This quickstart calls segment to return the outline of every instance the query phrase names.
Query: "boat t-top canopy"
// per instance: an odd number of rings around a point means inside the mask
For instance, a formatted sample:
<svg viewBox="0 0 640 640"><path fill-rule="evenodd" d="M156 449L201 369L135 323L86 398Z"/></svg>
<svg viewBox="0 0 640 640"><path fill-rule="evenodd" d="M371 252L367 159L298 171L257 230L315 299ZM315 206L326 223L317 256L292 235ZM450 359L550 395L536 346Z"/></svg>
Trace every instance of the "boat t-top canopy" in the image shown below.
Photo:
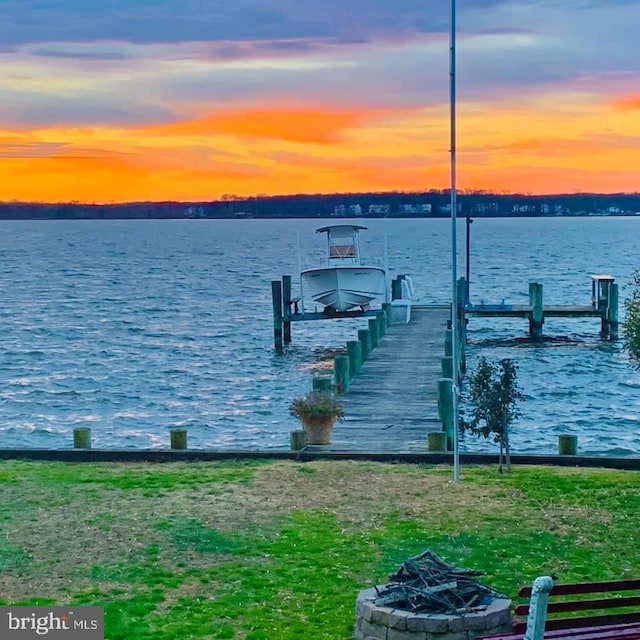
<svg viewBox="0 0 640 640"><path fill-rule="evenodd" d="M316 233L328 232L332 232L334 230L343 229L347 229L355 231L362 230L366 230L367 227L360 225L331 225L316 229Z"/></svg>

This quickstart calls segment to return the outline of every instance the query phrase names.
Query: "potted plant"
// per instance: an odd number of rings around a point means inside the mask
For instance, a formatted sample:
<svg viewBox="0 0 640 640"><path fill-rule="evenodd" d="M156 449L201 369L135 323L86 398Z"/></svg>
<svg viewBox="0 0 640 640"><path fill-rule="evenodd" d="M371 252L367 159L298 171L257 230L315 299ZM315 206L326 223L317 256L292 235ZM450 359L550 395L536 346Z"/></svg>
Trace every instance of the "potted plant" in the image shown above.
<svg viewBox="0 0 640 640"><path fill-rule="evenodd" d="M336 420L344 416L344 411L342 406L331 392L325 391L312 390L303 395L292 399L289 406L289 413L293 416L299 418L306 433L308 444L329 444L332 430Z"/></svg>

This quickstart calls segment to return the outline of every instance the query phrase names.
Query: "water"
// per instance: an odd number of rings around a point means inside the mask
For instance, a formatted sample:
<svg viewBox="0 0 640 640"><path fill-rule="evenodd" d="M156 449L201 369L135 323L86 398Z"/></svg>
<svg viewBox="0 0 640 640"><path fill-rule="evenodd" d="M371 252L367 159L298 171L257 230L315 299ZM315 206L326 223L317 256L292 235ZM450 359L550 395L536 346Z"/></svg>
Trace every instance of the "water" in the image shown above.
<svg viewBox="0 0 640 640"><path fill-rule="evenodd" d="M299 424L286 412L289 398L310 388L310 378L327 364L323 352L356 337L366 320L293 323L293 344L282 357L273 354L270 281L298 273L297 235L308 265L322 260L324 238L313 231L327 221L297 220L191 221L0 221L2 356L0 360L0 447L69 447L73 427L91 426L96 448L155 448L167 446L169 428L188 427L190 448L288 448L288 432ZM559 433L578 433L581 454L640 455L640 374L632 368L620 344L604 343L598 340L599 321L551 319L545 325L545 334L559 338L538 346L517 339L526 336L525 320L470 320L470 366L482 355L492 358L511 357L518 362L520 384L527 398L512 437L515 453L554 453ZM589 304L591 272L616 275L624 301L633 270L640 267L639 218L476 219L471 228L471 292L473 301L527 303L530 278L545 284L545 303ZM383 257L386 231L392 272L412 274L418 303L446 303L450 295L450 223L446 220L370 220L360 238L364 257ZM494 450L494 445L473 439L462 442L462 450ZM460 275L464 273L464 227L460 223Z"/></svg>

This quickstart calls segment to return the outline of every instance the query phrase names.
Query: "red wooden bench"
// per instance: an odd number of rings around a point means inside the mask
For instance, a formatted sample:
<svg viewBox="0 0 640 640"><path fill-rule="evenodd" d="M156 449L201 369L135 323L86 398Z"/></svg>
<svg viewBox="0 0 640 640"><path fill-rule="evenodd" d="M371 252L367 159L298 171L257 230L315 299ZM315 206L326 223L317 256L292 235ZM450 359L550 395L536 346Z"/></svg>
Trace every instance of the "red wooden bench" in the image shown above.
<svg viewBox="0 0 640 640"><path fill-rule="evenodd" d="M523 598L530 598L530 603L517 605L515 609L516 618L511 632L483 637L492 640L566 640L608 640L614 638L624 640L640 640L640 579L631 579L588 583L556 584L548 577L537 578L533 585L520 588L518 595Z"/></svg>

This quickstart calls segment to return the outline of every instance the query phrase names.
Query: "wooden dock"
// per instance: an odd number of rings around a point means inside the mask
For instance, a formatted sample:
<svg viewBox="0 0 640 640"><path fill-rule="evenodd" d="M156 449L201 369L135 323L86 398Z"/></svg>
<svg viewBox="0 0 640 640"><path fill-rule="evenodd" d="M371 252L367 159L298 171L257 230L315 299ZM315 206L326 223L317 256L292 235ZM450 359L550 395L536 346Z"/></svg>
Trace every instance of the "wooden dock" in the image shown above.
<svg viewBox="0 0 640 640"><path fill-rule="evenodd" d="M291 277L272 282L275 351L282 354L284 345L291 342L291 323L296 321L369 316L369 329L358 330L358 339L347 343L347 355L335 356L333 378L315 378L312 387L338 392L345 411L345 420L336 424L329 445L310 445L304 449L309 452L392 454L399 453L414 454L426 451L429 432L443 433L443 421L449 448L454 432L452 378L463 375L465 368L465 351L468 317L507 317L527 319L529 326L529 334L533 340L541 340L545 319L553 317L576 318L592 317L600 320L600 337L605 340L616 340L618 336L618 286L611 275L592 275L591 305L544 306L542 283L529 282L529 305L501 305L470 304L468 283L464 277L457 282L455 329L447 330L447 322L450 318L450 306L411 306L411 322L391 325L386 333L379 327L386 326L393 304L384 303L381 310L362 310L339 313L306 313L298 309L298 301L291 298ZM304 446L304 432L291 431L291 448L297 450ZM458 371L454 377L452 350L458 355ZM432 446L441 444L430 438ZM360 366L361 352L364 363ZM456 345L451 344L455 335Z"/></svg>
<svg viewBox="0 0 640 640"><path fill-rule="evenodd" d="M441 359L444 355L444 339L450 312L449 307L427 307L413 306L411 313L411 321L407 324L391 326L363 365L361 371L351 380L349 391L340 397L345 409L345 421L336 423L330 445L307 448L326 451L425 452L427 447L427 432L443 430L438 418L437 401L437 379L441 377Z"/></svg>

